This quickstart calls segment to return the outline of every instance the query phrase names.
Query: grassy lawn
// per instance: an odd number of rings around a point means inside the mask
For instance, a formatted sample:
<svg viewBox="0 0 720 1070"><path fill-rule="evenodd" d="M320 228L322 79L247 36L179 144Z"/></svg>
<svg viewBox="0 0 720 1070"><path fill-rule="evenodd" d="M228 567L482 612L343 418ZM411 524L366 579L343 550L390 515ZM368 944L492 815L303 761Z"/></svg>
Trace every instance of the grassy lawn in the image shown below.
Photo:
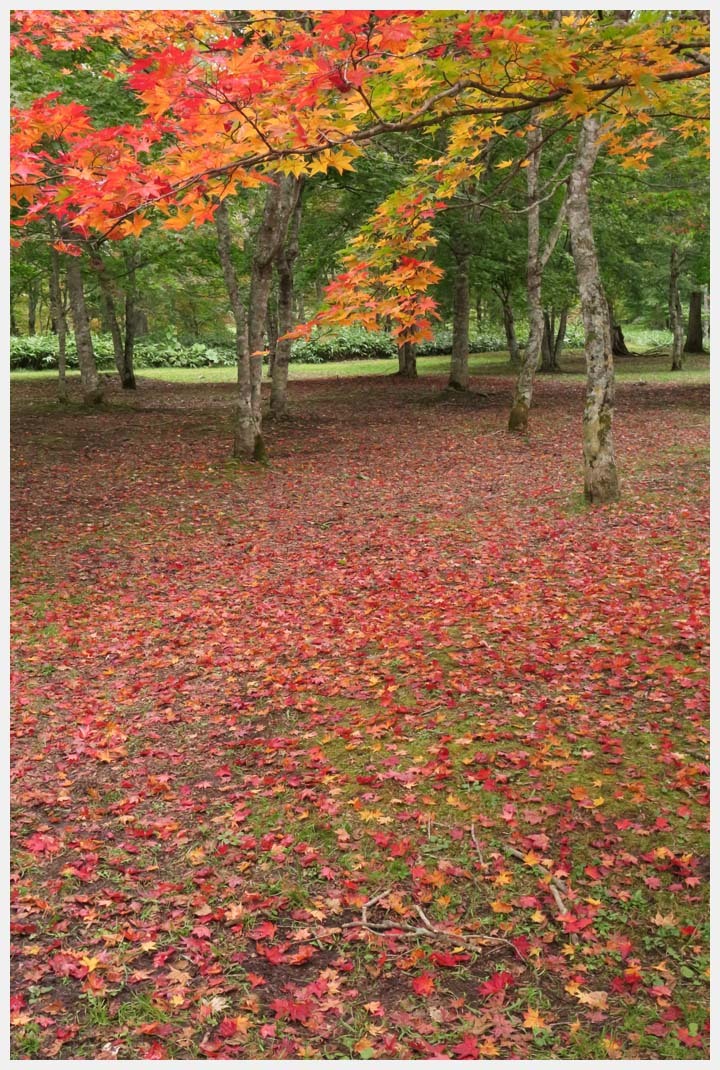
<svg viewBox="0 0 720 1070"><path fill-rule="evenodd" d="M671 382L679 379L684 382L701 383L709 381L709 356L689 356L685 358L685 366L681 374L668 371L668 356L640 356L631 358L617 358L615 364L616 377L620 381L631 381L640 378L649 382ZM392 360L355 361L333 362L320 365L295 363L290 365L289 380L335 379L348 377L387 376L397 371L397 362ZM167 368L138 369L138 377L181 383L227 383L236 381L236 370L231 367L209 368ZM475 376L514 375L505 352L474 354L470 359L471 374ZM567 380L585 377L584 359L581 352L571 351L565 353L562 361L563 371L559 376L542 376L543 379ZM420 357L417 363L419 376L448 374L450 364L450 357ZM10 373L11 381L27 381L56 378L56 371L14 371ZM69 372L69 376L77 376L79 372Z"/></svg>

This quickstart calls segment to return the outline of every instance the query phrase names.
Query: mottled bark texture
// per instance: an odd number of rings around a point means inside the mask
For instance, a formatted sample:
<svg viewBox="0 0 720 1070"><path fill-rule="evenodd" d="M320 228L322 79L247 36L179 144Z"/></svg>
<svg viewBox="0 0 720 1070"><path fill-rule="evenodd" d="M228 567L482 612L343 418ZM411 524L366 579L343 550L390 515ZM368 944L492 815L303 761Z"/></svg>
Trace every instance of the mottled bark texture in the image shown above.
<svg viewBox="0 0 720 1070"><path fill-rule="evenodd" d="M401 377L413 379L417 378L416 345L410 342L406 342L398 346L398 360L399 364L398 375Z"/></svg>
<svg viewBox="0 0 720 1070"><path fill-rule="evenodd" d="M669 314L669 321L672 334L671 353L671 371L683 370L684 329L681 302L679 292L679 281L681 261L676 245L671 250L668 296Z"/></svg>
<svg viewBox="0 0 720 1070"><path fill-rule="evenodd" d="M215 211L218 252L235 327L238 388L233 418L233 455L236 459L255 460L257 442L262 447L261 427L255 420L252 407L251 374L245 308L240 295L236 271L232 258L232 243L227 202L222 200Z"/></svg>
<svg viewBox="0 0 720 1070"><path fill-rule="evenodd" d="M690 292L688 315L687 334L683 351L688 354L701 354L705 352L704 345L703 326L702 317L704 296L702 291L698 290Z"/></svg>
<svg viewBox="0 0 720 1070"><path fill-rule="evenodd" d="M60 254L56 249L51 246L50 251L51 266L50 281L50 300L51 314L58 340L58 398L62 403L67 402L68 398L66 375L66 352L67 324L62 300Z"/></svg>
<svg viewBox="0 0 720 1070"><path fill-rule="evenodd" d="M567 217L584 324L587 379L586 401L583 418L584 484L585 498L594 504L617 500L620 495L612 432L614 401L614 372L611 335L607 303L602 285L592 227L589 200L590 177L598 154L601 125L599 116L592 114L584 117L573 170L569 180L567 198Z"/></svg>
<svg viewBox="0 0 720 1070"><path fill-rule="evenodd" d="M302 189L303 185L302 178L298 180L295 201L288 227L286 240L278 252L276 260L276 269L278 285L277 331L271 381L270 414L276 418L283 418L287 413L287 393L288 371L292 345L291 340L284 337L293 327L294 284L294 268L299 252L299 235L302 213Z"/></svg>
<svg viewBox="0 0 720 1070"><path fill-rule="evenodd" d="M84 403L89 405L102 403L104 392L97 369L85 299L79 256L68 256L66 273L68 292L81 380L81 390Z"/></svg>
<svg viewBox="0 0 720 1070"><path fill-rule="evenodd" d="M566 201L563 201L544 246L540 245L540 200L542 193L539 181L542 145L542 128L537 118L529 128L527 139L528 153L527 182L528 223L527 298L529 335L521 360L508 426L509 431L522 432L527 431L535 375L540 358L544 328L542 301L542 279L544 270L553 252L565 222Z"/></svg>
<svg viewBox="0 0 720 1070"><path fill-rule="evenodd" d="M453 389L465 391L469 384L469 368L470 304L470 267L471 257L469 251L461 246L454 250L455 258L455 268L453 298L453 327L451 365L448 386Z"/></svg>

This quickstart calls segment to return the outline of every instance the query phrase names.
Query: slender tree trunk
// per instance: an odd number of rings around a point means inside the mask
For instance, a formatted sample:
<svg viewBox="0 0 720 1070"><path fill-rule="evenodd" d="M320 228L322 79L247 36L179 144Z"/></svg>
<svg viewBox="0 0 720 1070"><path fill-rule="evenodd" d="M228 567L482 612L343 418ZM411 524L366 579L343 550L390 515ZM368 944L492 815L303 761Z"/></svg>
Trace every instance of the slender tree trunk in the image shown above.
<svg viewBox="0 0 720 1070"><path fill-rule="evenodd" d="M134 371L134 352L137 327L136 288L136 263L132 254L126 262L127 266L127 281L125 295L124 324L125 328L124 343L124 370L125 378L121 375L122 386L126 389L136 389L136 383Z"/></svg>
<svg viewBox="0 0 720 1070"><path fill-rule="evenodd" d="M451 364L448 387L462 391L467 390L469 383L469 369L468 365L469 353L470 311L470 285L469 278L471 257L468 251L462 249L455 253L456 265L454 283L453 308L453 330Z"/></svg>
<svg viewBox="0 0 720 1070"><path fill-rule="evenodd" d="M274 418L283 418L287 411L287 393L288 371L292 345L292 341L284 337L293 327L294 278L294 265L299 253L299 234L302 212L302 179L299 179L295 202L288 228L286 242L277 255L276 266L278 278L278 329L280 337L276 342L276 350L272 373L270 404L270 411Z"/></svg>
<svg viewBox="0 0 720 1070"><path fill-rule="evenodd" d="M268 304L268 308L266 328L268 343L268 376L272 379L275 358L279 334L280 334L278 322L278 310L271 294Z"/></svg>
<svg viewBox="0 0 720 1070"><path fill-rule="evenodd" d="M99 284L104 322L112 337L114 361L123 389L136 389L136 385L132 361L134 349L134 327L132 321L132 299L131 303L131 315L128 321L127 310L127 297L125 311L125 337L123 334L118 317L110 278L102 258L98 255L92 259L92 265L95 270Z"/></svg>
<svg viewBox="0 0 720 1070"><path fill-rule="evenodd" d="M680 259L677 248L673 246L671 250L669 288L669 312L670 328L672 332L671 359L671 371L682 370L683 362L684 331L683 324L682 309L679 292Z"/></svg>
<svg viewBox="0 0 720 1070"><path fill-rule="evenodd" d="M703 294L701 290L691 291L689 303L687 333L683 352L690 354L701 354L705 352L703 344L703 324L702 320L703 302Z"/></svg>
<svg viewBox="0 0 720 1070"><path fill-rule="evenodd" d="M556 372L557 368L554 361L554 312L552 316L547 310L543 310L543 333L541 347L541 360L538 369L538 371L544 374Z"/></svg>
<svg viewBox="0 0 720 1070"><path fill-rule="evenodd" d="M527 170L528 226L527 290L529 334L520 365L513 403L509 418L508 429L515 432L523 432L527 430L535 376L541 353L544 325L542 302L542 278L545 267L554 249L564 224L566 203L564 199L542 252L540 246L540 192L539 181L542 141L542 127L537 119L530 127L527 137L529 161Z"/></svg>
<svg viewBox="0 0 720 1070"><path fill-rule="evenodd" d="M64 403L68 401L66 374L66 345L67 327L60 286L60 254L52 245L50 250L51 264L50 287L50 302L53 319L58 340L58 400Z"/></svg>
<svg viewBox="0 0 720 1070"><path fill-rule="evenodd" d="M413 379L417 378L416 349L415 343L406 342L398 347L399 368L398 375L405 378Z"/></svg>
<svg viewBox="0 0 720 1070"><path fill-rule="evenodd" d="M124 348L124 377L122 377L122 385L124 389L136 389L136 383L134 371L135 321L134 299L126 293L125 302L125 325Z"/></svg>
<svg viewBox="0 0 720 1070"><path fill-rule="evenodd" d="M13 304L11 302L10 307L10 332L12 336L19 336L19 331L18 326L15 317Z"/></svg>
<svg viewBox="0 0 720 1070"><path fill-rule="evenodd" d="M555 363L559 371L559 360L563 350L567 326L568 310L567 306L563 306L560 313L559 321L554 343L554 355Z"/></svg>
<svg viewBox="0 0 720 1070"><path fill-rule="evenodd" d="M269 188L266 198L262 221L255 239L251 275L248 321L251 402L253 419L257 428L254 457L263 460L266 456L261 430L262 425L261 394L262 370L268 302L272 285L273 265L282 244L285 240L289 221L298 195L298 180L291 176L277 176L275 185Z"/></svg>
<svg viewBox="0 0 720 1070"><path fill-rule="evenodd" d="M514 312L513 311L510 293L507 288L502 288L497 291L500 300L502 309L504 329L508 348L510 364L513 366L519 366L520 362L520 352L515 330Z"/></svg>
<svg viewBox="0 0 720 1070"><path fill-rule="evenodd" d="M567 215L584 324L587 374L587 390L583 420L584 488L586 498L593 503L615 501L619 496L619 485L615 459L612 429L614 404L614 372L611 335L606 297L602 285L592 227L589 200L590 177L599 151L600 118L592 113L584 118L573 170L568 184Z"/></svg>
<svg viewBox="0 0 720 1070"><path fill-rule="evenodd" d="M218 239L218 251L236 330L236 343L238 387L233 424L233 457L246 460L259 460L264 456L260 422L256 421L253 410L251 371L245 309L241 298L234 264L232 258L232 242L227 205L227 201L220 201L215 213L215 220Z"/></svg>
<svg viewBox="0 0 720 1070"><path fill-rule="evenodd" d="M28 327L27 335L34 336L36 332L36 321L38 301L38 288L35 282L30 282L27 289L28 305L28 315L27 317Z"/></svg>
<svg viewBox="0 0 720 1070"><path fill-rule="evenodd" d="M102 383L98 374L84 294L84 289L79 257L68 255L66 267L67 284L81 380L81 387L84 403L88 405L101 403L104 395Z"/></svg>

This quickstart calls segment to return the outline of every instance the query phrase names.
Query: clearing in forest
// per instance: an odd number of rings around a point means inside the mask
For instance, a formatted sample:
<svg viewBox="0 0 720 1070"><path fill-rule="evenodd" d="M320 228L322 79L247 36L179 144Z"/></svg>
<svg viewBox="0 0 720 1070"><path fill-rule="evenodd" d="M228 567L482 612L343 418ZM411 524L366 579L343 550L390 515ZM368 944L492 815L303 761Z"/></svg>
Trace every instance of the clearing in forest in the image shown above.
<svg viewBox="0 0 720 1070"><path fill-rule="evenodd" d="M540 1058L708 1058L707 821L708 731L708 389L702 383L621 383L615 428L623 498L611 506L588 510L580 498L582 385L560 379L540 382L528 438L505 433L511 380L494 375L473 383L483 394L447 396L441 380L352 379L295 383L292 420L270 428L268 468L226 462L232 386L145 381L132 399L113 389L109 404L88 413L56 406L52 382L13 386L13 729L12 1012L16 1058Z"/></svg>

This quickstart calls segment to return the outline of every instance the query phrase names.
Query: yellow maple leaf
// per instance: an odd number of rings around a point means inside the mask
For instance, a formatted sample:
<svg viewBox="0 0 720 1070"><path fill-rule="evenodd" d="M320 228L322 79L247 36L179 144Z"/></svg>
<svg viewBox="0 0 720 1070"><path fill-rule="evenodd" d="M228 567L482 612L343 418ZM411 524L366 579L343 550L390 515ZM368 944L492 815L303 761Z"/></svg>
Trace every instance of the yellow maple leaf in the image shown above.
<svg viewBox="0 0 720 1070"><path fill-rule="evenodd" d="M500 900L496 900L491 902L491 907L494 912L499 913L510 912L513 910L513 906L506 902Z"/></svg>
<svg viewBox="0 0 720 1070"><path fill-rule="evenodd" d="M541 1016L538 1011L530 1007L524 1016L523 1027L527 1029L540 1029L549 1028L548 1024Z"/></svg>
<svg viewBox="0 0 720 1070"><path fill-rule="evenodd" d="M608 1004L608 993L605 991L597 991L587 992L579 991L577 997L578 1001L582 1004L601 1011L607 1010Z"/></svg>

